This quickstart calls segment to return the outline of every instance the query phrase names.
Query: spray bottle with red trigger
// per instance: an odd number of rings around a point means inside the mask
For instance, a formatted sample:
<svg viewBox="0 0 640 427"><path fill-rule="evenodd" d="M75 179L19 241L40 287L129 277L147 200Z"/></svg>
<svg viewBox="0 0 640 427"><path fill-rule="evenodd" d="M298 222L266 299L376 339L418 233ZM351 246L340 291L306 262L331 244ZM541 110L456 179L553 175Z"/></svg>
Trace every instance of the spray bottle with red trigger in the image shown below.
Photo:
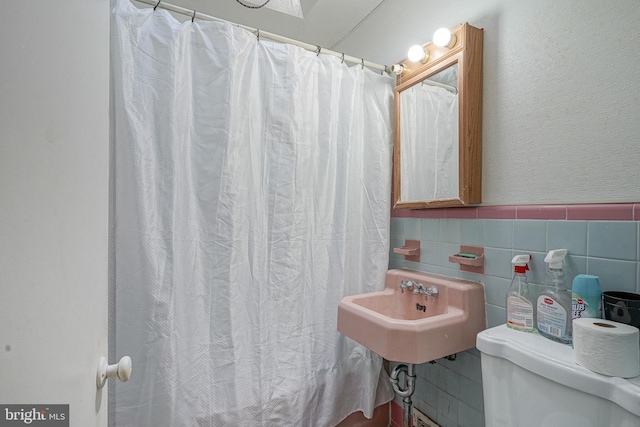
<svg viewBox="0 0 640 427"><path fill-rule="evenodd" d="M534 317L534 305L531 298L529 286L526 274L531 255L517 255L511 260L514 267L514 277L507 295L506 301L507 315L507 327L524 332L535 332Z"/></svg>

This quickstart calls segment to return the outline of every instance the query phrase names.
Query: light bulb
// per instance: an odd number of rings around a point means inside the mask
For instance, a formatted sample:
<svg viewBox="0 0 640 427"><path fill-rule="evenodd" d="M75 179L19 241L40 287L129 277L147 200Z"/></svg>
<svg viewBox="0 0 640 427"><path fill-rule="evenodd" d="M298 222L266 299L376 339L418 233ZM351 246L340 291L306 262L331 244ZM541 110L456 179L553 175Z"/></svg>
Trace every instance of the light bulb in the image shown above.
<svg viewBox="0 0 640 427"><path fill-rule="evenodd" d="M420 62L424 61L427 56L427 52L419 45L413 45L409 50L407 56L408 60L412 62Z"/></svg>
<svg viewBox="0 0 640 427"><path fill-rule="evenodd" d="M433 38L433 42L436 46L445 47L452 47L455 43L456 38L450 31L449 29L445 28L440 28L434 33Z"/></svg>

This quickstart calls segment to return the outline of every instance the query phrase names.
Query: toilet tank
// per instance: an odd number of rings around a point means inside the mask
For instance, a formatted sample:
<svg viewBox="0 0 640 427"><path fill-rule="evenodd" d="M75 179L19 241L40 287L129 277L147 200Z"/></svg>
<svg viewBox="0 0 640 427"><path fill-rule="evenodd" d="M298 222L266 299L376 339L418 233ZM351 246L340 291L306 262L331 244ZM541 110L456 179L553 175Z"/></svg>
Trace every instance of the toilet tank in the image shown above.
<svg viewBox="0 0 640 427"><path fill-rule="evenodd" d="M640 377L625 379L598 374L575 364L572 346L554 342L535 333L518 332L502 325L480 332L477 337L477 347L481 353L481 359L486 427L563 427L568 426L591 427L640 427Z"/></svg>

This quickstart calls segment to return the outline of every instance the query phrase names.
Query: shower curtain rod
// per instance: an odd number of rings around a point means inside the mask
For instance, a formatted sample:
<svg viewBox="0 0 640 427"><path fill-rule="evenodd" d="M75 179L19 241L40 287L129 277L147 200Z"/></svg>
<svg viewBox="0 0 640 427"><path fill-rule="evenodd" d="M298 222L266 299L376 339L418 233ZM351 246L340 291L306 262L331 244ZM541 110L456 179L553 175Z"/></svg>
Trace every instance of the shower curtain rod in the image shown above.
<svg viewBox="0 0 640 427"><path fill-rule="evenodd" d="M389 73L389 68L385 66L348 55L296 40L243 25L232 22L178 6L163 1L149 0L134 0L137 2L160 8L191 17L192 21L196 18L208 21L213 21L228 22L238 27L251 32L259 38L263 38L282 43L294 45L319 54L327 54L335 56L345 61L361 65L373 69Z"/></svg>
<svg viewBox="0 0 640 427"><path fill-rule="evenodd" d="M448 91L454 94L458 94L458 90L456 87L448 85L442 83L427 79L421 80L421 84L426 84L432 86L443 88Z"/></svg>

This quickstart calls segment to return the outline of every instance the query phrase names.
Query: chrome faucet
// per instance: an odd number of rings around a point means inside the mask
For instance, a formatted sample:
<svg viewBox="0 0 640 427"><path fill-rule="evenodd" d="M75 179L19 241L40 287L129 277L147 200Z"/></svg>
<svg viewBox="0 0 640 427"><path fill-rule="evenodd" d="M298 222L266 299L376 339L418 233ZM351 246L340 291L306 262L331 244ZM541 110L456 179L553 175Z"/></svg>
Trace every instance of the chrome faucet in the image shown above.
<svg viewBox="0 0 640 427"><path fill-rule="evenodd" d="M405 293L404 292L405 289L410 290L414 289L413 288L416 284L414 281L410 280L401 280L399 286L401 289L401 293Z"/></svg>
<svg viewBox="0 0 640 427"><path fill-rule="evenodd" d="M414 295L423 294L426 296L430 296L437 297L438 295L438 290L435 286L431 285L427 286L421 283L417 283L414 290Z"/></svg>

